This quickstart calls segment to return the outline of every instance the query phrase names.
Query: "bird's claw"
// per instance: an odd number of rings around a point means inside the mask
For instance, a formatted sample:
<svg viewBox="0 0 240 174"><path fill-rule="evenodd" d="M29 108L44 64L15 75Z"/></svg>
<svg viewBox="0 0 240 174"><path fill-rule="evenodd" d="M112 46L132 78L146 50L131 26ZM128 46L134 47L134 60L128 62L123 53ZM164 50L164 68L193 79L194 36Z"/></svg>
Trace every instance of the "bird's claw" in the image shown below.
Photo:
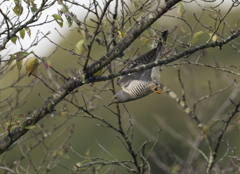
<svg viewBox="0 0 240 174"><path fill-rule="evenodd" d="M151 91L158 93L156 94L160 94L164 93L163 89L160 89L160 88L157 90L155 89L159 87L157 86L156 86L150 90L153 90Z"/></svg>

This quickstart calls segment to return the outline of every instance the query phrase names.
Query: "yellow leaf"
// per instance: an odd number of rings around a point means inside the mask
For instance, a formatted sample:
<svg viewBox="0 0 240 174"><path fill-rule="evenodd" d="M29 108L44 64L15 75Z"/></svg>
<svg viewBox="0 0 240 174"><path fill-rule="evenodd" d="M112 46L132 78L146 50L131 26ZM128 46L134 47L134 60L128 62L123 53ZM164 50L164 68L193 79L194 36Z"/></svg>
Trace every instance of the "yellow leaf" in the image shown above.
<svg viewBox="0 0 240 174"><path fill-rule="evenodd" d="M122 31L118 31L118 33L121 39L125 38L125 33Z"/></svg>
<svg viewBox="0 0 240 174"><path fill-rule="evenodd" d="M75 166L80 167L81 167L82 163L81 162L77 162L75 165Z"/></svg>
<svg viewBox="0 0 240 174"><path fill-rule="evenodd" d="M59 150L55 151L52 155L52 157L56 157L60 156L60 158L63 154L63 151L62 150Z"/></svg>
<svg viewBox="0 0 240 174"><path fill-rule="evenodd" d="M200 32L196 32L193 36L192 45L193 45L197 42L200 37L204 32L205 31L198 31Z"/></svg>
<svg viewBox="0 0 240 174"><path fill-rule="evenodd" d="M39 64L38 59L36 57L32 57L30 58L25 62L25 66L28 73L28 77L38 68Z"/></svg>
<svg viewBox="0 0 240 174"><path fill-rule="evenodd" d="M85 50L83 46L85 42L85 40L83 39L79 41L76 45L75 52L78 54L84 54Z"/></svg>
<svg viewBox="0 0 240 174"><path fill-rule="evenodd" d="M180 2L178 5L178 11L177 11L179 16L182 17L183 15L186 11L182 3Z"/></svg>
<svg viewBox="0 0 240 174"><path fill-rule="evenodd" d="M86 153L86 157L90 157L90 149L88 149Z"/></svg>
<svg viewBox="0 0 240 174"><path fill-rule="evenodd" d="M23 7L21 5L17 4L15 4L15 7L13 9L14 13L18 16L20 16L23 12Z"/></svg>
<svg viewBox="0 0 240 174"><path fill-rule="evenodd" d="M66 112L66 108L64 108L66 107L62 108L61 112L61 116L63 116L67 118L68 116L68 114Z"/></svg>
<svg viewBox="0 0 240 174"><path fill-rule="evenodd" d="M177 164L173 166L171 172L172 173L174 174L179 172L181 168L182 167L178 164Z"/></svg>
<svg viewBox="0 0 240 174"><path fill-rule="evenodd" d="M179 29L182 31L185 36L187 34L185 30L181 27Z"/></svg>
<svg viewBox="0 0 240 174"><path fill-rule="evenodd" d="M100 76L102 74L103 68L101 69L92 75L94 76L97 77L95 76Z"/></svg>
<svg viewBox="0 0 240 174"><path fill-rule="evenodd" d="M210 39L212 37L212 41L214 42L217 41L217 37L216 33L213 37L211 36L214 34L209 33Z"/></svg>
<svg viewBox="0 0 240 174"><path fill-rule="evenodd" d="M236 24L235 25L236 27L239 23L240 25L240 16L239 14L239 18Z"/></svg>
<svg viewBox="0 0 240 174"><path fill-rule="evenodd" d="M212 39L213 42L217 41L217 35L215 34Z"/></svg>
<svg viewBox="0 0 240 174"><path fill-rule="evenodd" d="M142 47L144 47L150 40L147 38L145 38L141 43Z"/></svg>
<svg viewBox="0 0 240 174"><path fill-rule="evenodd" d="M63 117L68 118L68 114L65 112L61 112L61 116L65 116Z"/></svg>
<svg viewBox="0 0 240 174"><path fill-rule="evenodd" d="M31 39L31 32L30 28L25 28L25 30Z"/></svg>

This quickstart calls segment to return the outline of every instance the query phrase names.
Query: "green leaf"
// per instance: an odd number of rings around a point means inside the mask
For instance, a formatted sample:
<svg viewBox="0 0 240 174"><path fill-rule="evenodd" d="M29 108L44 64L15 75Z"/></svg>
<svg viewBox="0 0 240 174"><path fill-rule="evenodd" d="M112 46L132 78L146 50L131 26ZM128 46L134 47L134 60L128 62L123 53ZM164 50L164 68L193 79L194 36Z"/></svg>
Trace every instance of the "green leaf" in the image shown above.
<svg viewBox="0 0 240 174"><path fill-rule="evenodd" d="M31 12L34 13L38 10L34 5L32 8L31 6Z"/></svg>
<svg viewBox="0 0 240 174"><path fill-rule="evenodd" d="M47 57L42 57L41 60L42 62L46 62L47 61Z"/></svg>
<svg viewBox="0 0 240 174"><path fill-rule="evenodd" d="M23 40L25 36L25 30L23 29L21 30L20 31L20 36Z"/></svg>
<svg viewBox="0 0 240 174"><path fill-rule="evenodd" d="M62 13L65 13L69 10L67 10L65 5L62 5L62 10L61 8Z"/></svg>
<svg viewBox="0 0 240 174"><path fill-rule="evenodd" d="M18 52L13 55L16 55L16 61L19 61L28 56L30 53L26 52Z"/></svg>
<svg viewBox="0 0 240 174"><path fill-rule="evenodd" d="M99 95L92 91L87 89L84 89L84 91L86 91L92 95L97 98L102 99Z"/></svg>
<svg viewBox="0 0 240 174"><path fill-rule="evenodd" d="M37 5L33 2L36 0L30 0L32 6L36 7Z"/></svg>
<svg viewBox="0 0 240 174"><path fill-rule="evenodd" d="M18 16L20 16L23 12L23 7L17 4L16 4L14 8L13 9L14 13Z"/></svg>
<svg viewBox="0 0 240 174"><path fill-rule="evenodd" d="M29 6L30 6L30 0L24 0L25 3Z"/></svg>
<svg viewBox="0 0 240 174"><path fill-rule="evenodd" d="M139 7L139 2L138 1L134 1L134 4L135 8Z"/></svg>
<svg viewBox="0 0 240 174"><path fill-rule="evenodd" d="M16 43L17 37L15 36L11 38L11 40L15 45Z"/></svg>
<svg viewBox="0 0 240 174"><path fill-rule="evenodd" d="M54 14L52 15L55 20L60 26L61 28L63 25L63 20L61 16L57 14Z"/></svg>
<svg viewBox="0 0 240 174"><path fill-rule="evenodd" d="M17 125L13 125L12 127L11 125L10 132L12 131L17 127L19 126Z"/></svg>
<svg viewBox="0 0 240 174"><path fill-rule="evenodd" d="M196 33L193 35L192 45L193 45L197 42L200 37L201 36L203 36L201 35L205 32L204 31L200 31Z"/></svg>
<svg viewBox="0 0 240 174"><path fill-rule="evenodd" d="M30 125L26 126L22 127L22 128L31 130L32 129L38 126L36 125Z"/></svg>
<svg viewBox="0 0 240 174"><path fill-rule="evenodd" d="M20 0L14 0L15 4L20 5Z"/></svg>
<svg viewBox="0 0 240 174"><path fill-rule="evenodd" d="M32 6L36 7L36 3L35 5L34 0L23 0L28 6Z"/></svg>
<svg viewBox="0 0 240 174"><path fill-rule="evenodd" d="M17 65L21 70L20 64L21 64L23 63L18 61L24 60L22 59L28 56L28 55L32 53L33 52L27 53L29 52L17 52L13 54L8 55L10 56L9 62L8 60L8 65L10 65L15 59L18 64Z"/></svg>
<svg viewBox="0 0 240 174"><path fill-rule="evenodd" d="M8 121L4 123L3 126L3 127L7 128L10 124L10 122Z"/></svg>
<svg viewBox="0 0 240 174"><path fill-rule="evenodd" d="M30 28L25 28L25 30L31 39L31 32Z"/></svg>
<svg viewBox="0 0 240 174"><path fill-rule="evenodd" d="M28 120L25 120L22 122L21 123L19 126L23 128L28 122Z"/></svg>
<svg viewBox="0 0 240 174"><path fill-rule="evenodd" d="M71 24L72 26L73 21L71 17L69 16L67 17L66 18L70 28Z"/></svg>
<svg viewBox="0 0 240 174"><path fill-rule="evenodd" d="M16 58L16 56L14 55L10 55L10 58L8 62L8 65L12 65L11 64Z"/></svg>
<svg viewBox="0 0 240 174"><path fill-rule="evenodd" d="M21 60L16 62L17 67L21 70L22 66L22 63L23 59L21 59Z"/></svg>

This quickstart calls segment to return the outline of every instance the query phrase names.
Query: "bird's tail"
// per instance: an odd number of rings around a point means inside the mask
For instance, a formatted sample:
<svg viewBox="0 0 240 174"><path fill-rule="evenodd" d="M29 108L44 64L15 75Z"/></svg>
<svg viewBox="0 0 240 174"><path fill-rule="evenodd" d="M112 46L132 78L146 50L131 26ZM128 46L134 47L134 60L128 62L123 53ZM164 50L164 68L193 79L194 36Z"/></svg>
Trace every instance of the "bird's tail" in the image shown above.
<svg viewBox="0 0 240 174"><path fill-rule="evenodd" d="M156 55L156 59L157 61L160 57L162 53L163 48L163 44L166 40L168 35L168 30L164 30L161 35L161 38L159 42L158 43L157 47L155 48L157 48Z"/></svg>
<svg viewBox="0 0 240 174"><path fill-rule="evenodd" d="M181 100L173 91L166 86L162 84L161 84L160 88L164 90L164 92L165 92L173 99L184 109L185 113L186 113L196 121L198 127L201 128L203 127L202 123L200 122L196 116L192 111L191 108L188 107L185 101Z"/></svg>

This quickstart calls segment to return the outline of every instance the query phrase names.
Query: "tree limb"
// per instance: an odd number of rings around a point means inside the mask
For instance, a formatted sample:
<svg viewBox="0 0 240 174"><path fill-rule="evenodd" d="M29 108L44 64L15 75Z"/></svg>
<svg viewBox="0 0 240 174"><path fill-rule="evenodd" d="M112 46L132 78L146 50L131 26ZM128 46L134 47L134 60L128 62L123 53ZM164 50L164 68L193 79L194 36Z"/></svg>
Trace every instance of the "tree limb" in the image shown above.
<svg viewBox="0 0 240 174"><path fill-rule="evenodd" d="M169 10L176 4L181 0L169 0L161 7L152 13L150 18L145 19L138 23L137 27L131 30L125 38L121 41L110 51L98 61L87 67L85 74L82 72L80 72L68 81L61 87L51 96L45 101L43 105L42 105L32 113L24 120L27 124L25 126L31 125L36 123L45 116L53 111L53 108L74 89L85 84L92 75L103 67L110 63L113 60L131 44L136 38L150 26L159 18ZM15 142L23 135L29 131L21 127L17 127L0 141L0 155L5 151Z"/></svg>

